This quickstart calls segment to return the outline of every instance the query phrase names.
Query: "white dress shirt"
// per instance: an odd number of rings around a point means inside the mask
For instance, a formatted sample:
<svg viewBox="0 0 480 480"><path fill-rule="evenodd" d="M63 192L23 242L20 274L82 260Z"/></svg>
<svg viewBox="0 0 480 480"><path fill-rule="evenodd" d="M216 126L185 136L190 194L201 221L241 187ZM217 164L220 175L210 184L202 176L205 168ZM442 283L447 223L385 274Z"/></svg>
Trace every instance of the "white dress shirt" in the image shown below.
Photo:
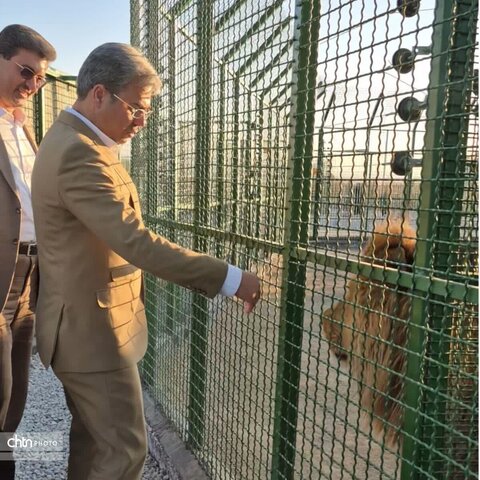
<svg viewBox="0 0 480 480"><path fill-rule="evenodd" d="M227 274L219 294L226 296L234 296L240 285L242 277L242 270L235 266L228 264L228 269ZM104 133L95 125L80 113L71 107L67 107L66 111L80 119L84 123L97 135L106 146L119 149L118 144Z"/></svg>
<svg viewBox="0 0 480 480"><path fill-rule="evenodd" d="M31 179L35 158L35 153L23 129L25 120L25 116L21 110L14 110L13 115L2 108L0 108L0 135L5 145L13 175L19 196L22 209L19 240L22 242L35 242L36 238L34 224L31 197Z"/></svg>

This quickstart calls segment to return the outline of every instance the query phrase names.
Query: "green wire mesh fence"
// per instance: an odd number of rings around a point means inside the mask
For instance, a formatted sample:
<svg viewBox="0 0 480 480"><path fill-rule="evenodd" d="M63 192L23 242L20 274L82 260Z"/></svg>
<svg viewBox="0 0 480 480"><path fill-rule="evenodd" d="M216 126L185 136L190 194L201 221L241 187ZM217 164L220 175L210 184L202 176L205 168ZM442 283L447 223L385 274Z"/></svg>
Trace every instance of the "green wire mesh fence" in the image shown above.
<svg viewBox="0 0 480 480"><path fill-rule="evenodd" d="M144 217L149 227L182 245L215 255L257 273L263 280L263 300L248 317L233 299L210 300L147 275L145 285L150 344L141 368L145 384L212 479L449 479L478 478L478 287L478 64L476 36L478 8L477 0L304 1L272 0L131 0L131 39L146 53L163 77L164 87L147 126L132 144L131 170L143 201Z"/></svg>
<svg viewBox="0 0 480 480"><path fill-rule="evenodd" d="M26 107L27 115L35 133L38 144L50 126L57 117L61 110L73 104L76 98L76 88L75 77L67 76L63 75L56 71L50 69L47 74L47 83L28 103Z"/></svg>

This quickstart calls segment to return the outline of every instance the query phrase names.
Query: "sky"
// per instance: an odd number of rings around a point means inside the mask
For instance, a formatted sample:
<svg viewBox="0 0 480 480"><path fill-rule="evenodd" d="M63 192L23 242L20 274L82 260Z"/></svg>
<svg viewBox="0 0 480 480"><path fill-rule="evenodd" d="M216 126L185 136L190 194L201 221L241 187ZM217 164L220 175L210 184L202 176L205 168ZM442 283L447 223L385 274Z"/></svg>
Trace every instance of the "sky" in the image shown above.
<svg viewBox="0 0 480 480"><path fill-rule="evenodd" d="M0 30L11 23L18 23L26 25L36 30L46 38L57 49L57 59L51 66L70 75L77 75L82 62L93 49L103 43L112 41L117 42L129 43L130 33L130 4L129 0L21 0L0 0Z"/></svg>

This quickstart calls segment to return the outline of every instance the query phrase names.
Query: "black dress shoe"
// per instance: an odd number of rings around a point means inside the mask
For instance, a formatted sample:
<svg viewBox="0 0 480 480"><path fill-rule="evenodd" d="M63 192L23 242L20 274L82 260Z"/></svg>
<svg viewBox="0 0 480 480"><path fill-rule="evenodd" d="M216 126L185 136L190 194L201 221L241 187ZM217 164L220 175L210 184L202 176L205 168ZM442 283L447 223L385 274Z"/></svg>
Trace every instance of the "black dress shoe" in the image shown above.
<svg viewBox="0 0 480 480"><path fill-rule="evenodd" d="M0 480L14 480L15 478L15 461L13 460L7 460L1 461L0 459Z"/></svg>

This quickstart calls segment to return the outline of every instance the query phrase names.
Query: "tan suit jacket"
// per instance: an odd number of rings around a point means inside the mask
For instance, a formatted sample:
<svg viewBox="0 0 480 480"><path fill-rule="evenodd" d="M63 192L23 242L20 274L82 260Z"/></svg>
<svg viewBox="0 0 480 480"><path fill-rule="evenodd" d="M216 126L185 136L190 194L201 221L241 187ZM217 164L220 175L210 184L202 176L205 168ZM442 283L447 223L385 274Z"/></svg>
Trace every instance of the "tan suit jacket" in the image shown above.
<svg viewBox="0 0 480 480"><path fill-rule="evenodd" d="M5 145L0 136L0 217L1 221L0 236L0 311L2 311L12 282L18 255L21 215L21 206L20 199ZM35 152L37 151L37 146L30 129L25 125L24 130L26 135Z"/></svg>
<svg viewBox="0 0 480 480"><path fill-rule="evenodd" d="M79 119L67 112L62 112L41 143L32 177L32 196L38 243L41 280L37 311L36 335L39 354L46 367L51 363L56 372L96 372L123 368L139 361L145 353L147 341L146 326L143 303L140 298L141 282L141 269L211 297L219 293L227 272L227 264L220 260L182 248L151 232L143 224L137 192L128 173L119 162L115 150L105 146L97 136Z"/></svg>

